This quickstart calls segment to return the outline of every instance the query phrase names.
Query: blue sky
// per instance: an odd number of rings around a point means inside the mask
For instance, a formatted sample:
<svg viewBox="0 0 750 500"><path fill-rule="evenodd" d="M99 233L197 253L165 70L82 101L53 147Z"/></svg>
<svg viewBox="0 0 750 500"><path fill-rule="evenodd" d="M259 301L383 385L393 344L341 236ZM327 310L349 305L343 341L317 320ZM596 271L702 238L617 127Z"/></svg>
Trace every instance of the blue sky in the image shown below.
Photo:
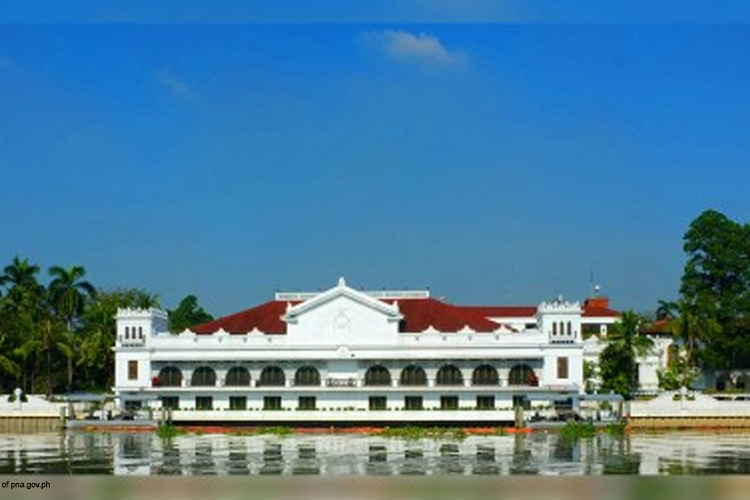
<svg viewBox="0 0 750 500"><path fill-rule="evenodd" d="M305 0L4 0L0 21L28 23L404 23L425 22L454 23L459 22L588 23L747 23L750 18L750 4L744 0L657 0L371 0L327 0L320 2Z"/></svg>
<svg viewBox="0 0 750 500"><path fill-rule="evenodd" d="M169 309L190 292L214 315L226 314L268 299L275 290L313 290L332 286L342 274L354 286L368 288L430 288L435 295L463 304L530 304L562 294L578 300L589 291L591 273L617 308L654 309L658 299L676 297L684 259L681 239L690 221L706 208L718 209L737 221L750 221L750 154L750 34L740 2L732 23L707 15L703 24L682 23L701 12L691 1L672 24L655 23L636 12L616 24L583 7L575 25L551 7L540 22L432 23L455 11L457 3L447 0L425 7L416 0L406 14L426 22L386 22L385 9L371 21L326 10L310 23L296 23L295 1L273 5L259 22L250 14L230 24L222 22L232 9L211 11L217 22L189 23L200 7L168 23L169 12L147 14L132 1L130 10L96 18L86 11L24 13L23 3L10 2L0 32L0 260L7 264L16 253L43 266L83 264L91 281L102 287L137 286L158 294ZM485 1L477 0L461 11L468 19L483 11L499 16Z"/></svg>

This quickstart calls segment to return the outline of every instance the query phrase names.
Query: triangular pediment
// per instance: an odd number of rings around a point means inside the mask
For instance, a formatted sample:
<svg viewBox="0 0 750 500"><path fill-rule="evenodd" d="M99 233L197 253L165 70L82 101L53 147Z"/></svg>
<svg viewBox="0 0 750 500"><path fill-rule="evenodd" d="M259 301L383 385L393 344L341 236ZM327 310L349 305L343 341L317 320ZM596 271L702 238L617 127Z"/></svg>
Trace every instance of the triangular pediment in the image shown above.
<svg viewBox="0 0 750 500"><path fill-rule="evenodd" d="M397 321L402 319L397 303L389 304L347 286L343 278L341 278L336 286L315 296L295 305L288 304L286 312L282 317L282 320L288 323L296 323L299 318L310 312L327 306L343 299L351 301L373 311L375 311L385 316L391 321Z"/></svg>

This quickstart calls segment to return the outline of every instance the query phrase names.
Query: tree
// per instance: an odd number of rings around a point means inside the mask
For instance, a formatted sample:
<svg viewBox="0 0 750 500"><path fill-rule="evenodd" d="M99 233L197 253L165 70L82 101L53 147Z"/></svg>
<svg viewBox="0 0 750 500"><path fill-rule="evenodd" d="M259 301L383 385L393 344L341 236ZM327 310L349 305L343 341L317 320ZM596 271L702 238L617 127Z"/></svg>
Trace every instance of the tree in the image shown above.
<svg viewBox="0 0 750 500"><path fill-rule="evenodd" d="M659 300L657 308L655 314L655 319L658 321L666 320L672 318L677 307L676 303L671 301Z"/></svg>
<svg viewBox="0 0 750 500"><path fill-rule="evenodd" d="M583 374L585 389L587 393L592 393L596 388L598 376L599 368L596 362L592 361L584 360L583 363Z"/></svg>
<svg viewBox="0 0 750 500"><path fill-rule="evenodd" d="M5 266L4 273L0 278L0 285L7 286L10 284L9 288L18 287L27 287L37 285L36 276L40 270L39 265L31 264L26 258L22 259L15 255L10 265Z"/></svg>
<svg viewBox="0 0 750 500"><path fill-rule="evenodd" d="M62 354L68 361L69 367L73 356L72 341L73 341L72 332L66 331L64 323L58 318L53 315L49 314L39 323L38 334L34 341L37 345L36 348L42 352L45 356L46 393L49 397L53 392L55 385L52 374L53 366L53 352L56 351Z"/></svg>
<svg viewBox="0 0 750 500"><path fill-rule="evenodd" d="M89 300L93 300L96 296L96 289L90 282L82 280L87 271L81 266L73 266L67 269L59 266L51 266L48 272L53 279L49 284L51 302L58 314L66 323L69 331L73 331L73 320L83 312L84 307Z"/></svg>
<svg viewBox="0 0 750 500"><path fill-rule="evenodd" d="M711 317L722 326L721 331L715 330L705 337L705 360L715 368L750 367L750 225L736 223L717 211L707 210L692 221L684 237L684 250L688 256L681 283L680 291L685 301L699 307L701 316Z"/></svg>
<svg viewBox="0 0 750 500"><path fill-rule="evenodd" d="M683 357L678 355L670 361L666 369L661 369L657 371L659 383L659 387L665 390L676 390L682 387L691 387L698 373L691 367L687 363Z"/></svg>
<svg viewBox="0 0 750 500"><path fill-rule="evenodd" d="M96 300L86 308L82 317L82 330L84 334L82 338L77 365L84 372L84 379L89 382L89 390L105 390L111 387L114 381L114 355L112 348L116 340L116 322L115 317L118 308L141 308L160 307L157 296L140 289L119 289L108 291L98 290Z"/></svg>
<svg viewBox="0 0 750 500"><path fill-rule="evenodd" d="M695 354L698 345L715 338L722 330L721 325L709 314L710 308L702 304L689 302L681 298L675 305L677 316L669 321L668 328L684 349L685 353L685 363L688 370L698 369L698 361Z"/></svg>
<svg viewBox="0 0 750 500"><path fill-rule="evenodd" d="M94 299L96 295L96 291L93 285L83 279L86 273L85 269L81 266L73 266L67 269L59 266L51 266L48 272L53 279L49 285L50 301L59 318L64 321L71 341L70 347L72 351L67 358L67 389L69 393L72 389L73 383L73 357L76 351L74 331L74 320L82 313L87 302Z"/></svg>
<svg viewBox="0 0 750 500"><path fill-rule="evenodd" d="M0 286L5 287L7 292L0 303L0 329L5 337L3 357L7 361L3 363L9 373L15 375L14 385L20 384L26 392L36 389L36 376L39 371L39 358L38 345L35 341L38 334L37 324L45 309L44 287L38 283L36 276L39 272L39 266L30 263L28 259L15 256L10 264L4 267L0 280ZM7 388L12 382L5 376L0 382L1 387Z"/></svg>
<svg viewBox="0 0 750 500"><path fill-rule="evenodd" d="M19 375L20 370L17 364L10 358L3 353L9 352L5 349L6 341L6 336L0 331L0 371L13 376L16 377Z"/></svg>
<svg viewBox="0 0 750 500"><path fill-rule="evenodd" d="M638 314L632 311L625 311L622 315L620 322L616 323L605 340L607 344L599 357L599 365L602 382L602 389L619 393L626 397L630 397L638 388L638 376L637 371L638 367L637 358L646 355L653 347L653 340L647 336L640 334L640 326L642 319Z"/></svg>
<svg viewBox="0 0 750 500"><path fill-rule="evenodd" d="M116 322L115 317L118 305L117 298L100 290L97 301L88 306L83 316L83 334L76 363L83 380L87 381L87 390L105 390L113 384L114 358L111 349L116 339Z"/></svg>
<svg viewBox="0 0 750 500"><path fill-rule="evenodd" d="M197 297L193 295L188 295L181 300L176 310L168 310L169 326L169 330L174 333L180 332L199 324L211 321L214 319L212 315L206 312L203 308L199 306Z"/></svg>
<svg viewBox="0 0 750 500"><path fill-rule="evenodd" d="M13 307L20 307L25 303L31 302L39 298L43 287L38 282L36 276L40 270L39 266L32 264L26 259L21 259L15 255L11 264L7 266L3 269L4 274L0 276L0 286L5 286L8 290L5 303Z"/></svg>

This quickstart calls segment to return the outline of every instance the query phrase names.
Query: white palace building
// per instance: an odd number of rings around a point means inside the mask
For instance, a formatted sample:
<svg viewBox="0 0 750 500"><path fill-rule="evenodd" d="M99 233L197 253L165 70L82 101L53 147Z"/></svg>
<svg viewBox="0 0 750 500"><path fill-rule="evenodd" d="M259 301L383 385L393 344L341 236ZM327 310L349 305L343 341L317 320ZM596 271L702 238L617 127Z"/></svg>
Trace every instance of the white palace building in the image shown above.
<svg viewBox="0 0 750 500"><path fill-rule="evenodd" d="M351 424L447 422L477 424L514 421L514 402L576 401L583 393L584 332L604 333L620 314L608 308L608 299L598 298L579 303L557 300L533 306L505 307L456 306L430 297L429 291L359 291L347 285L342 277L334 288L318 293L277 293L273 300L177 334L168 333L166 312L155 309L120 309L117 316L115 392L122 407L170 408L174 422L230 422L250 425L335 423Z"/></svg>

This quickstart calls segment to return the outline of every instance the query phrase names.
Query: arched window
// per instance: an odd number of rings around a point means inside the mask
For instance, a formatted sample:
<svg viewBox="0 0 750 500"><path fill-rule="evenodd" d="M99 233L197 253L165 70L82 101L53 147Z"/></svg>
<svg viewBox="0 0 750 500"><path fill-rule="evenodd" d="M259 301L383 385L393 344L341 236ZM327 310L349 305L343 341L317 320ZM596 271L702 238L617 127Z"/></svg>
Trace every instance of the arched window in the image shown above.
<svg viewBox="0 0 750 500"><path fill-rule="evenodd" d="M318 371L315 367L309 366L305 366L300 368L296 371L295 376L294 382L295 386L320 386L320 376Z"/></svg>
<svg viewBox="0 0 750 500"><path fill-rule="evenodd" d="M129 340L130 336L130 329L127 325L125 328L125 339L128 340Z"/></svg>
<svg viewBox="0 0 750 500"><path fill-rule="evenodd" d="M259 386L285 386L285 377L284 373L282 369L276 366L270 366L263 369L260 376L258 383Z"/></svg>
<svg viewBox="0 0 750 500"><path fill-rule="evenodd" d="M225 386L249 386L251 378L249 372L246 368L239 366L235 366L230 369L227 373L225 381Z"/></svg>
<svg viewBox="0 0 750 500"><path fill-rule="evenodd" d="M572 324L569 320L567 323L567 332L568 336L571 336L572 334Z"/></svg>
<svg viewBox="0 0 750 500"><path fill-rule="evenodd" d="M437 373L436 381L436 385L444 386L449 385L463 385L463 377L461 372L458 368L453 365L446 365L441 367Z"/></svg>
<svg viewBox="0 0 750 500"><path fill-rule="evenodd" d="M216 385L216 374L214 370L209 367L204 366L198 368L193 372L191 380L191 385L201 387L210 387Z"/></svg>
<svg viewBox="0 0 750 500"><path fill-rule="evenodd" d="M552 336L557 335L557 322L553 322L552 327Z"/></svg>
<svg viewBox="0 0 750 500"><path fill-rule="evenodd" d="M391 386L391 375L388 369L379 365L370 367L366 372L364 384L367 386Z"/></svg>
<svg viewBox="0 0 750 500"><path fill-rule="evenodd" d="M538 386L538 380L533 370L527 364L519 364L521 365L516 365L510 370L509 377L509 385L522 386Z"/></svg>
<svg viewBox="0 0 750 500"><path fill-rule="evenodd" d="M472 385L478 386L499 385L499 378L497 370L490 365L485 365L487 364L476 367L472 374Z"/></svg>
<svg viewBox="0 0 750 500"><path fill-rule="evenodd" d="M407 386L422 386L427 385L427 379L425 371L421 367L414 365L410 365L402 370L400 378L400 385Z"/></svg>
<svg viewBox="0 0 750 500"><path fill-rule="evenodd" d="M182 384L182 372L177 368L173 366L168 366L161 369L158 376L159 384L164 387L180 387Z"/></svg>

